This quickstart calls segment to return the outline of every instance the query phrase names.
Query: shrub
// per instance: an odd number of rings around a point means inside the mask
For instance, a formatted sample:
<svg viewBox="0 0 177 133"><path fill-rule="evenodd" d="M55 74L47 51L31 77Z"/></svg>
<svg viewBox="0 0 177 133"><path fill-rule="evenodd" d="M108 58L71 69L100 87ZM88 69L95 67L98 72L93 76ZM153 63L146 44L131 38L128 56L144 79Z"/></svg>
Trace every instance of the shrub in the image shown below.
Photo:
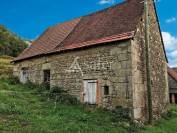
<svg viewBox="0 0 177 133"><path fill-rule="evenodd" d="M117 106L112 112L112 116L111 114L112 118L111 118L113 122L119 122L125 120L130 120L131 118L130 113L130 109L128 108L124 108L120 106Z"/></svg>
<svg viewBox="0 0 177 133"><path fill-rule="evenodd" d="M162 117L163 118L167 120L169 120L174 117L177 117L177 111L172 109L166 112L161 115Z"/></svg>
<svg viewBox="0 0 177 133"><path fill-rule="evenodd" d="M19 77L11 76L2 76L4 77L0 77L0 80L7 83L11 85L15 85L20 83L19 79L17 78Z"/></svg>
<svg viewBox="0 0 177 133"><path fill-rule="evenodd" d="M61 87L54 86L56 87L52 87L50 90L51 97L52 96L56 96L58 94L66 94L68 92L65 90Z"/></svg>
<svg viewBox="0 0 177 133"><path fill-rule="evenodd" d="M144 127L143 123L136 121L138 122L132 121L131 120L130 124L131 125L126 128L128 132L129 133L136 133L140 131L142 129L144 129Z"/></svg>
<svg viewBox="0 0 177 133"><path fill-rule="evenodd" d="M15 85L20 83L19 79L17 78L19 77L11 76L7 79L9 80L9 84Z"/></svg>
<svg viewBox="0 0 177 133"><path fill-rule="evenodd" d="M37 92L41 93L39 92L43 92L50 89L51 88L47 85L43 83L44 84L35 84L28 80L25 84L25 86L29 89L34 90L34 88Z"/></svg>
<svg viewBox="0 0 177 133"><path fill-rule="evenodd" d="M56 100L57 102L66 104L71 105L75 105L79 104L79 102L76 97L69 94L68 93L68 92L61 87L52 87L50 90L50 97Z"/></svg>

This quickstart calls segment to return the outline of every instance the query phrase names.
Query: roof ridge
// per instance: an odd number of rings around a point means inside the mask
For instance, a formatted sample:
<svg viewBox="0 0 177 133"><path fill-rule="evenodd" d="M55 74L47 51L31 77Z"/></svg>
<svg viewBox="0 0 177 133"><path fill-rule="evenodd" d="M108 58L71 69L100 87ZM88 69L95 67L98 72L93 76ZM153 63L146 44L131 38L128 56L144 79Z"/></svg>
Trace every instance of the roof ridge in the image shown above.
<svg viewBox="0 0 177 133"><path fill-rule="evenodd" d="M99 13L103 12L112 8L114 8L123 4L125 4L130 1L123 1L123 2L116 4L113 6L108 7L101 10L99 10L95 12L89 13L89 14L78 17L76 17L70 20L65 21L61 23L59 23L50 27L48 27L48 28L41 36L50 28L54 28L56 26L61 25L68 22L73 21L77 19L81 19L79 21L73 29L66 37L65 40L64 38L62 42L61 42L55 47L53 48L55 49L59 47L62 47L64 45L62 43L71 35L72 31L73 33L77 27L81 22L84 17L86 17ZM39 39L38 37L37 41Z"/></svg>
<svg viewBox="0 0 177 133"><path fill-rule="evenodd" d="M61 44L68 38L69 38L69 37L76 29L81 22L85 17L89 17L89 16L101 13L113 8L117 8L116 7L127 3L130 1L123 1L123 2L116 4L113 6L108 7L104 9L94 12L90 13L86 15L84 15L80 17L72 19L73 20L66 21L62 23L56 25L56 26L59 25L72 21L76 20L77 19L81 19L79 21L73 29L62 42L59 43L54 49L58 48L63 46L65 44Z"/></svg>
<svg viewBox="0 0 177 133"><path fill-rule="evenodd" d="M83 15L79 16L80 17L75 17L64 21L60 23L58 23L54 25L50 26L51 27L55 27L55 26L63 24L74 20L88 16L102 12L103 12L107 10L115 7L120 5L128 3L130 1L124 1L119 3L112 5L114 6L107 7L97 11L93 11L93 12Z"/></svg>

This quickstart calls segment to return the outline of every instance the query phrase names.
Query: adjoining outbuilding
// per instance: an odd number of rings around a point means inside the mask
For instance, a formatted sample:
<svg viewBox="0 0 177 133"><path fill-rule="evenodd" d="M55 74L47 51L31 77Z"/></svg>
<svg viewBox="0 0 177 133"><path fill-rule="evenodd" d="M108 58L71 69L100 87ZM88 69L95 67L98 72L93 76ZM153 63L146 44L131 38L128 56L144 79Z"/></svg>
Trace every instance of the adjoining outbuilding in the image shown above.
<svg viewBox="0 0 177 133"><path fill-rule="evenodd" d="M147 120L148 116L147 83L145 63L146 59L145 52L145 37L144 5L141 0L127 0L124 2L101 11L50 27L22 53L14 60L14 75L20 78L21 82L25 82L28 80L37 84L45 82L53 86L61 86L68 90L70 94L76 96L81 102L95 105L106 108L112 109L117 106L121 106L125 108L130 108L132 118L139 120ZM150 32L150 76L152 91L152 109L154 118L155 117L166 111L169 101L167 65L167 61L160 28L154 3L150 0L148 3L149 12L149 25L148 29Z"/></svg>
<svg viewBox="0 0 177 133"><path fill-rule="evenodd" d="M170 99L170 103L175 104L177 104L177 68L168 68L168 72L169 82L169 94L170 96L169 95Z"/></svg>

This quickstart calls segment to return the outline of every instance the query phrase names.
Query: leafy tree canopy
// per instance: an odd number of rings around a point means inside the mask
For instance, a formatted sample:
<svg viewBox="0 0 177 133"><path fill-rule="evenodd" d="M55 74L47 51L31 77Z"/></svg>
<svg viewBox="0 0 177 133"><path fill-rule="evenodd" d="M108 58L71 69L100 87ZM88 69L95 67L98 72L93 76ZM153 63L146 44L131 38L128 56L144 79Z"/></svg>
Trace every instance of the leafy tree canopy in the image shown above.
<svg viewBox="0 0 177 133"><path fill-rule="evenodd" d="M23 51L28 45L26 42L16 35L10 31L5 28L4 26L0 25L0 55L6 55L15 57Z"/></svg>

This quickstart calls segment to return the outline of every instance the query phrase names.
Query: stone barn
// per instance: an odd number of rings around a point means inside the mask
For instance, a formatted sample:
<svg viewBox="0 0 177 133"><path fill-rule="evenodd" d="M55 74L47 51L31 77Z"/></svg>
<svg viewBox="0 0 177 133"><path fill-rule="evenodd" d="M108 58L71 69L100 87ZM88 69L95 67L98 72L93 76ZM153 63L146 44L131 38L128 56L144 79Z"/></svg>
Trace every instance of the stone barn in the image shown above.
<svg viewBox="0 0 177 133"><path fill-rule="evenodd" d="M66 22L49 27L40 37L33 42L31 46L22 52L14 61L14 75L19 77L20 81L24 83L28 80L34 83L39 84L45 82L53 86L61 86L68 90L70 94L76 96L82 103L93 104L105 108L113 109L117 106L121 106L126 108L130 108L132 117L139 120L146 120L148 117L148 111L146 82L145 55L145 34L144 3L140 0L127 0L119 4L103 10ZM152 100L153 116L160 116L161 113L165 111L169 101L168 93L167 61L160 28L156 12L155 5L152 0L148 2L149 14L149 25L148 29L150 32L150 70L152 93Z"/></svg>
<svg viewBox="0 0 177 133"><path fill-rule="evenodd" d="M175 104L177 104L177 68L168 68L168 75L169 89L170 103Z"/></svg>

